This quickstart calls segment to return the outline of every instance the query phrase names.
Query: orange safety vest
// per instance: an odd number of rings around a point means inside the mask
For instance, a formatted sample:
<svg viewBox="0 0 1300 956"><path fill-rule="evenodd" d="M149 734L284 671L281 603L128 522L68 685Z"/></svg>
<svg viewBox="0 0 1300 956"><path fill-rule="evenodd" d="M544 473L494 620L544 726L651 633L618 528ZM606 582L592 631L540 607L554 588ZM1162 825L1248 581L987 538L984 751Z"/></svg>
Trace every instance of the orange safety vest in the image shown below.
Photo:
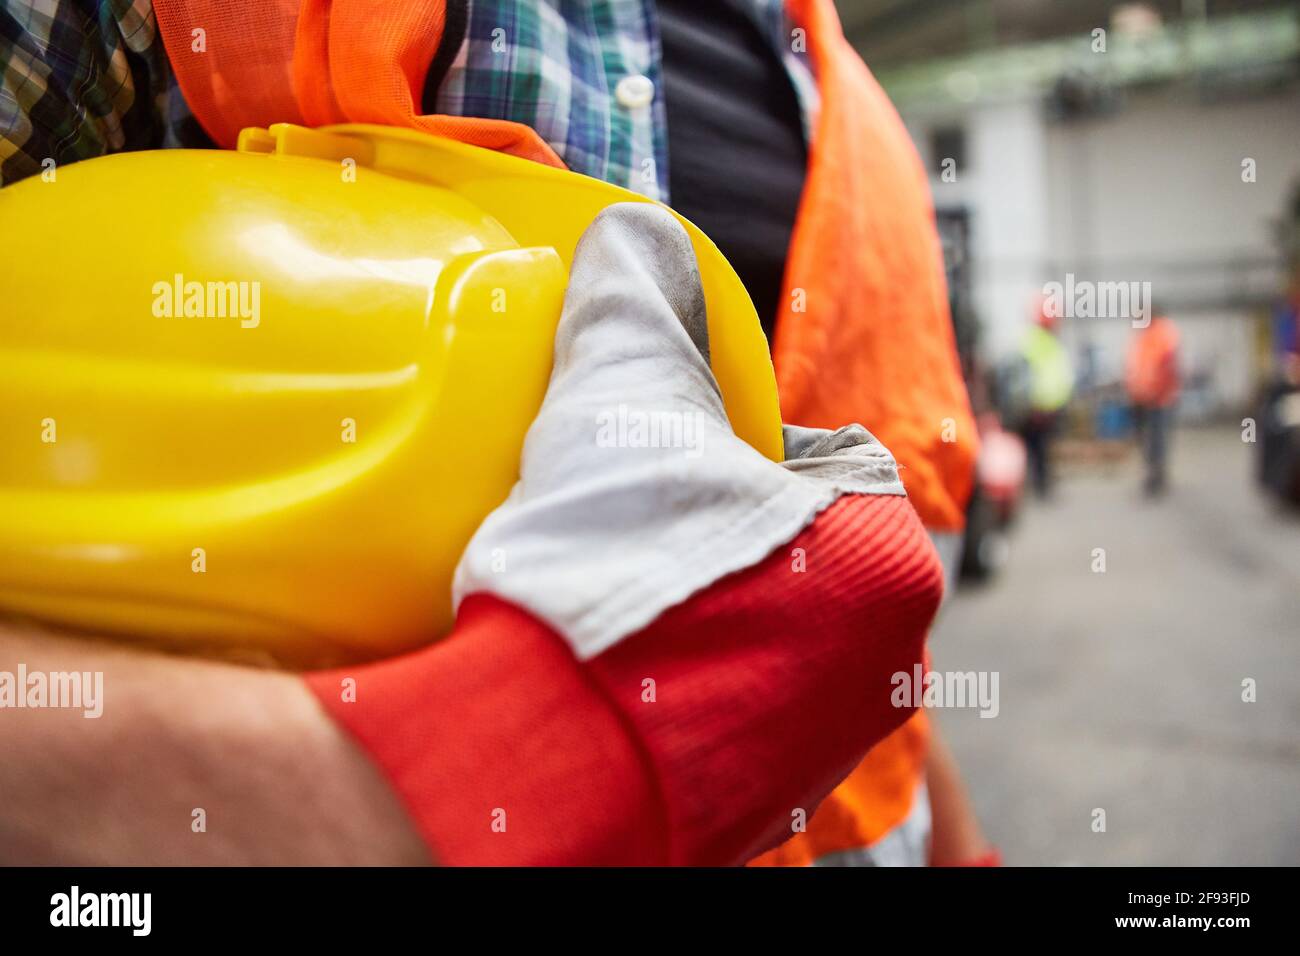
<svg viewBox="0 0 1300 956"><path fill-rule="evenodd" d="M1170 319L1157 315L1147 327L1137 332L1130 347L1126 365L1126 388L1130 398L1134 403L1145 406L1164 407L1171 405L1177 397L1179 389L1177 354L1179 336L1178 329Z"/></svg>
<svg viewBox="0 0 1300 956"><path fill-rule="evenodd" d="M805 187L787 264L783 310L776 323L774 356L784 419L801 425L835 427L853 419L862 422L894 453L911 502L931 532L956 534L964 527L964 509L971 487L977 438L950 321L941 250L925 171L900 117L872 74L844 37L831 0L787 0L791 18L806 29L821 100ZM922 782L930 730L923 710L873 748L808 821L806 830L753 862L757 865L808 865L824 857L874 845L910 816Z"/></svg>
<svg viewBox="0 0 1300 956"><path fill-rule="evenodd" d="M879 85L843 35L831 0L787 0L788 12L805 31L821 100L805 184L789 252L773 351L784 419L802 425L834 428L852 421L862 422L895 454L910 500L931 532L960 533L978 444L950 324L941 253L925 172L901 120ZM559 166L559 158L531 127L502 120L419 114L424 77L441 41L445 19L444 0L415 0L380 4L370 0L154 0L167 53L190 108L219 146L233 147L240 128L288 121L308 125L364 121L413 128ZM876 746L824 802L804 832L755 862L762 864L806 864L825 854L872 845L908 817L921 782L929 732L923 712Z"/></svg>

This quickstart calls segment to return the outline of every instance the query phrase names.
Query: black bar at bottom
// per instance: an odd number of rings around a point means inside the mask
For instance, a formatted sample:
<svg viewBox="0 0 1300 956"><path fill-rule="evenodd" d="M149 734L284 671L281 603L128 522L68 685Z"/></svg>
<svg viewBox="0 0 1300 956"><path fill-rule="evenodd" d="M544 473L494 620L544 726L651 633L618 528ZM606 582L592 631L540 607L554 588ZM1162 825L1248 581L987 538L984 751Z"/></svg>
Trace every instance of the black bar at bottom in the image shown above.
<svg viewBox="0 0 1300 956"><path fill-rule="evenodd" d="M575 941L586 938L614 946L637 939L689 941L717 935L732 943L751 938L772 946L788 936L801 952L841 936L870 947L872 941L897 936L923 942L1096 938L1184 941L1203 939L1227 945L1259 930L1275 934L1290 922L1283 914L1294 872L1259 869L1051 869L935 870L811 869L664 870L98 869L0 869L0 913L6 943L38 939L43 943L76 934L79 944L145 941L342 943L350 939L374 942L409 934L436 947L503 943L514 936L532 947L555 935Z"/></svg>

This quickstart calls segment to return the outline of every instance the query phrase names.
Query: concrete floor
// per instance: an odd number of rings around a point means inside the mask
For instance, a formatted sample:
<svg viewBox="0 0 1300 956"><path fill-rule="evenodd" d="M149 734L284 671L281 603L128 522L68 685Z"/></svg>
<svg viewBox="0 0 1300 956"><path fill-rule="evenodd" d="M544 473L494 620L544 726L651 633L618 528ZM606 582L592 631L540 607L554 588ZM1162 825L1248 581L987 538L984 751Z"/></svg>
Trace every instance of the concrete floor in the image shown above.
<svg viewBox="0 0 1300 956"><path fill-rule="evenodd" d="M1010 864L1127 865L1300 864L1300 518L1273 505L1252 483L1254 446L1242 443L1238 430L1179 430L1174 437L1171 493L1152 503L1138 495L1137 461L1064 473L1054 501L1029 504L1014 532L1008 565L988 587L960 589L943 611L931 645L936 669L1000 671L1000 714L990 720L969 709L937 712L967 779L981 819ZM1244 678L1256 680L1257 702L1242 702ZM1106 572L1092 572L1094 548L1105 548ZM1092 832L1094 808L1106 810L1106 832Z"/></svg>

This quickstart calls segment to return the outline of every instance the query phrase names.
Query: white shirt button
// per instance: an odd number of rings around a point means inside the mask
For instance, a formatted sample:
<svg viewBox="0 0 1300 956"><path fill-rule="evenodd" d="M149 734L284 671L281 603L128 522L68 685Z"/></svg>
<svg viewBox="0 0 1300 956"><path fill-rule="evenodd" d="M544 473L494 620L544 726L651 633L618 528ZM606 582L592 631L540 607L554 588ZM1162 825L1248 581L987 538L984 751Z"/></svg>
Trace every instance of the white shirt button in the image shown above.
<svg viewBox="0 0 1300 956"><path fill-rule="evenodd" d="M655 85L647 76L638 74L626 76L619 80L615 88L615 97L619 104L628 109L634 109L645 106L651 103L655 94Z"/></svg>

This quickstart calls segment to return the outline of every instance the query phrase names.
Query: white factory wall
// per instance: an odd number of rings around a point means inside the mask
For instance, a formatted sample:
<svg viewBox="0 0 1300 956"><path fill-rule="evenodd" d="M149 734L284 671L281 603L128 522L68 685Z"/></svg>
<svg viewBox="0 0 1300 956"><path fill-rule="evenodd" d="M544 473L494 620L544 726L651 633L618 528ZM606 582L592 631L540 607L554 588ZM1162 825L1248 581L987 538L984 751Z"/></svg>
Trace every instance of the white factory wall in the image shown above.
<svg viewBox="0 0 1300 956"><path fill-rule="evenodd" d="M1036 294L1046 281L1063 281L1068 270L1081 279L1147 281L1183 329L1187 371L1210 376L1214 404L1225 411L1243 408L1252 395L1257 308L1239 302L1275 288L1279 279L1272 228L1300 180L1300 91L1222 103L1202 103L1188 86L1126 94L1120 109L1110 116L1065 124L1050 121L1038 99L904 113L928 169L937 207L964 206L970 212L973 295L989 357L996 358L1015 348ZM1099 346L1102 373L1119 370L1130 329L1124 320L1078 319L1066 322L1065 336L1074 345L1086 339ZM930 155L930 129L959 123L966 131L966 163L952 183L938 176L938 158ZM1242 182L1242 159L1255 159L1255 182Z"/></svg>

